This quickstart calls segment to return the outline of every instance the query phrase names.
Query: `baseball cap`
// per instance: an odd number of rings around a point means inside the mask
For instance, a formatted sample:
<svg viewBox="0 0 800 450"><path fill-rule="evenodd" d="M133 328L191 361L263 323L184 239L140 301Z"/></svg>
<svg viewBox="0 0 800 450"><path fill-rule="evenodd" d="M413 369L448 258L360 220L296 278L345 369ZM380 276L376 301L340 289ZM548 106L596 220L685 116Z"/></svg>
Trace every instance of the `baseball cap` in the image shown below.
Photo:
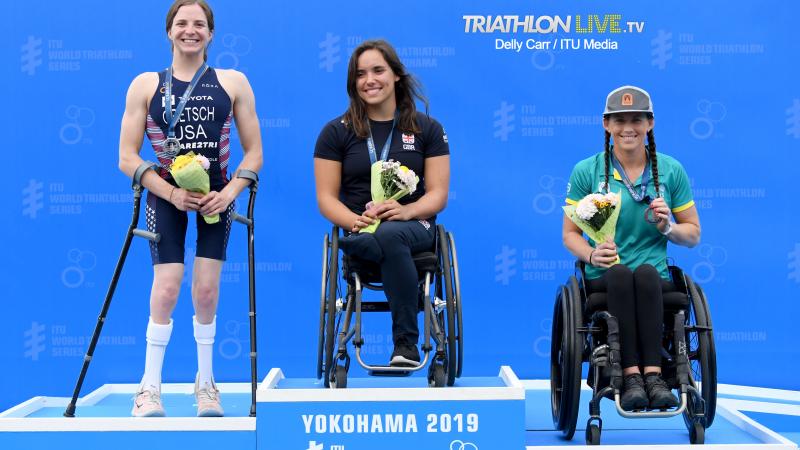
<svg viewBox="0 0 800 450"><path fill-rule="evenodd" d="M633 86L628 85L617 88L608 94L603 115L618 113L633 112L641 112L653 114L653 105L649 94L643 89Z"/></svg>

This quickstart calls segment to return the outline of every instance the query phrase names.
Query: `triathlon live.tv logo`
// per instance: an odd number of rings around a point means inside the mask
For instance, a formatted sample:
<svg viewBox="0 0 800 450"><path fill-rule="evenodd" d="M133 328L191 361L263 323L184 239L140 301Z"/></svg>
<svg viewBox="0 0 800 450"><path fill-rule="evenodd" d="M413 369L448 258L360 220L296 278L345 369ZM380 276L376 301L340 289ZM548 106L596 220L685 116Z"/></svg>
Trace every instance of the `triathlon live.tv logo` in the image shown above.
<svg viewBox="0 0 800 450"><path fill-rule="evenodd" d="M603 34L640 33L644 32L645 21L623 21L622 14L590 14L588 15L568 15L564 16L534 15L463 15L465 33L532 33L545 34L554 33Z"/></svg>

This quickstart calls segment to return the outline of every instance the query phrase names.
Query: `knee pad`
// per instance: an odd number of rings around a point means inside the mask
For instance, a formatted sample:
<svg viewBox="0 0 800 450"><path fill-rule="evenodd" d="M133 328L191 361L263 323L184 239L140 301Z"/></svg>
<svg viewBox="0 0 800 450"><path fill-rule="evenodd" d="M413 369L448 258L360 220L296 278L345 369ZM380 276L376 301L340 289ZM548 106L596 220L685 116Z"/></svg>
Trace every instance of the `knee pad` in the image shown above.
<svg viewBox="0 0 800 450"><path fill-rule="evenodd" d="M146 342L153 345L166 346L170 339L173 326L173 321L171 318L169 324L156 324L151 317L149 320L146 332Z"/></svg>
<svg viewBox="0 0 800 450"><path fill-rule="evenodd" d="M210 345L214 343L216 328L216 316L213 318L211 323L207 324L202 324L197 321L196 316L193 316L193 320L194 336L197 343L200 344Z"/></svg>

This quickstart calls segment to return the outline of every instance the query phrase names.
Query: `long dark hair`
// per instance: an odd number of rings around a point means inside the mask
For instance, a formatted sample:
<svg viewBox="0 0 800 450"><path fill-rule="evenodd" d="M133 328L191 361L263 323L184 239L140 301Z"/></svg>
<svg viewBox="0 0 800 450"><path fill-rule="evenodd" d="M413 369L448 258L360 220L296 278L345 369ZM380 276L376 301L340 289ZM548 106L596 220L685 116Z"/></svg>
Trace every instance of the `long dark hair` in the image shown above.
<svg viewBox="0 0 800 450"><path fill-rule="evenodd" d="M427 99L422 93L422 87L415 77L408 72L398 56L394 48L386 40L368 40L359 45L353 52L348 65L347 92L350 99L349 106L343 117L345 124L352 127L357 137L366 138L369 134L369 125L366 104L359 95L357 87L358 69L358 59L366 50L376 50L380 52L393 72L399 79L395 84L395 98L399 114L397 127L400 131L411 133L417 133L422 132L416 120L416 111L415 98L420 100L425 106L425 111L427 115L429 104Z"/></svg>
<svg viewBox="0 0 800 450"><path fill-rule="evenodd" d="M166 18L166 30L168 34L180 7L196 4L201 7L205 14L209 31L213 33L214 29L214 17L213 12L208 4L205 0L175 0L168 10ZM207 46L204 50L204 61L207 61Z"/></svg>
<svg viewBox="0 0 800 450"><path fill-rule="evenodd" d="M651 173L654 184L656 197L661 197L656 151L656 144L653 131L651 128L647 133L647 144L649 159L650 159ZM609 132L605 131L604 139L605 185L605 191L609 192L610 187L609 183L610 161L611 151L610 140L611 136ZM650 114L646 114L648 119L652 119L654 115ZM603 117L608 118L609 114Z"/></svg>

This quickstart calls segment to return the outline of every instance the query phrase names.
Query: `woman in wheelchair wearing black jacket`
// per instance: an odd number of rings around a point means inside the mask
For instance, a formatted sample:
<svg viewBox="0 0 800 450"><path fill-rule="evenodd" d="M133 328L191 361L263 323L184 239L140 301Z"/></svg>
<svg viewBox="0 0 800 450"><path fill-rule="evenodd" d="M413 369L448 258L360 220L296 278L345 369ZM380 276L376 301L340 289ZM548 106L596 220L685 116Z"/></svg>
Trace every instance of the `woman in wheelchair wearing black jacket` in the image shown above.
<svg viewBox="0 0 800 450"><path fill-rule="evenodd" d="M654 119L651 98L645 90L631 86L622 86L608 95L602 121L605 131L605 150L578 163L573 170L567 190L567 203L574 204L590 193L621 192L621 209L613 242L587 242L579 228L565 215L563 222L563 243L575 257L586 263L586 280L591 291L607 291L607 309L619 321L624 384L621 405L624 410L658 409L678 406L678 401L661 377L661 344L663 324L663 290L674 289L667 270L666 253L667 242L689 247L695 246L700 240L699 218L693 200L688 176L678 161L662 153L657 154L653 131Z"/></svg>
<svg viewBox="0 0 800 450"><path fill-rule="evenodd" d="M419 83L408 73L391 45L383 40L364 41L355 49L349 61L347 87L350 103L346 112L325 125L317 140L314 156L317 201L321 212L326 218L351 234L340 238L340 247L348 255L380 264L384 289L391 309L394 350L389 364L396 366L419 366L420 357L416 344L418 340L418 276L412 257L413 253L432 250L434 243L436 214L445 208L449 187L449 148L446 134L439 123L427 115L416 111L415 100L419 99L427 107L427 100L421 95ZM400 162L415 172L420 179L416 192L397 201L390 200L367 209L370 200L370 166L376 161L389 159ZM376 218L382 221L374 234L357 232L372 223Z"/></svg>

